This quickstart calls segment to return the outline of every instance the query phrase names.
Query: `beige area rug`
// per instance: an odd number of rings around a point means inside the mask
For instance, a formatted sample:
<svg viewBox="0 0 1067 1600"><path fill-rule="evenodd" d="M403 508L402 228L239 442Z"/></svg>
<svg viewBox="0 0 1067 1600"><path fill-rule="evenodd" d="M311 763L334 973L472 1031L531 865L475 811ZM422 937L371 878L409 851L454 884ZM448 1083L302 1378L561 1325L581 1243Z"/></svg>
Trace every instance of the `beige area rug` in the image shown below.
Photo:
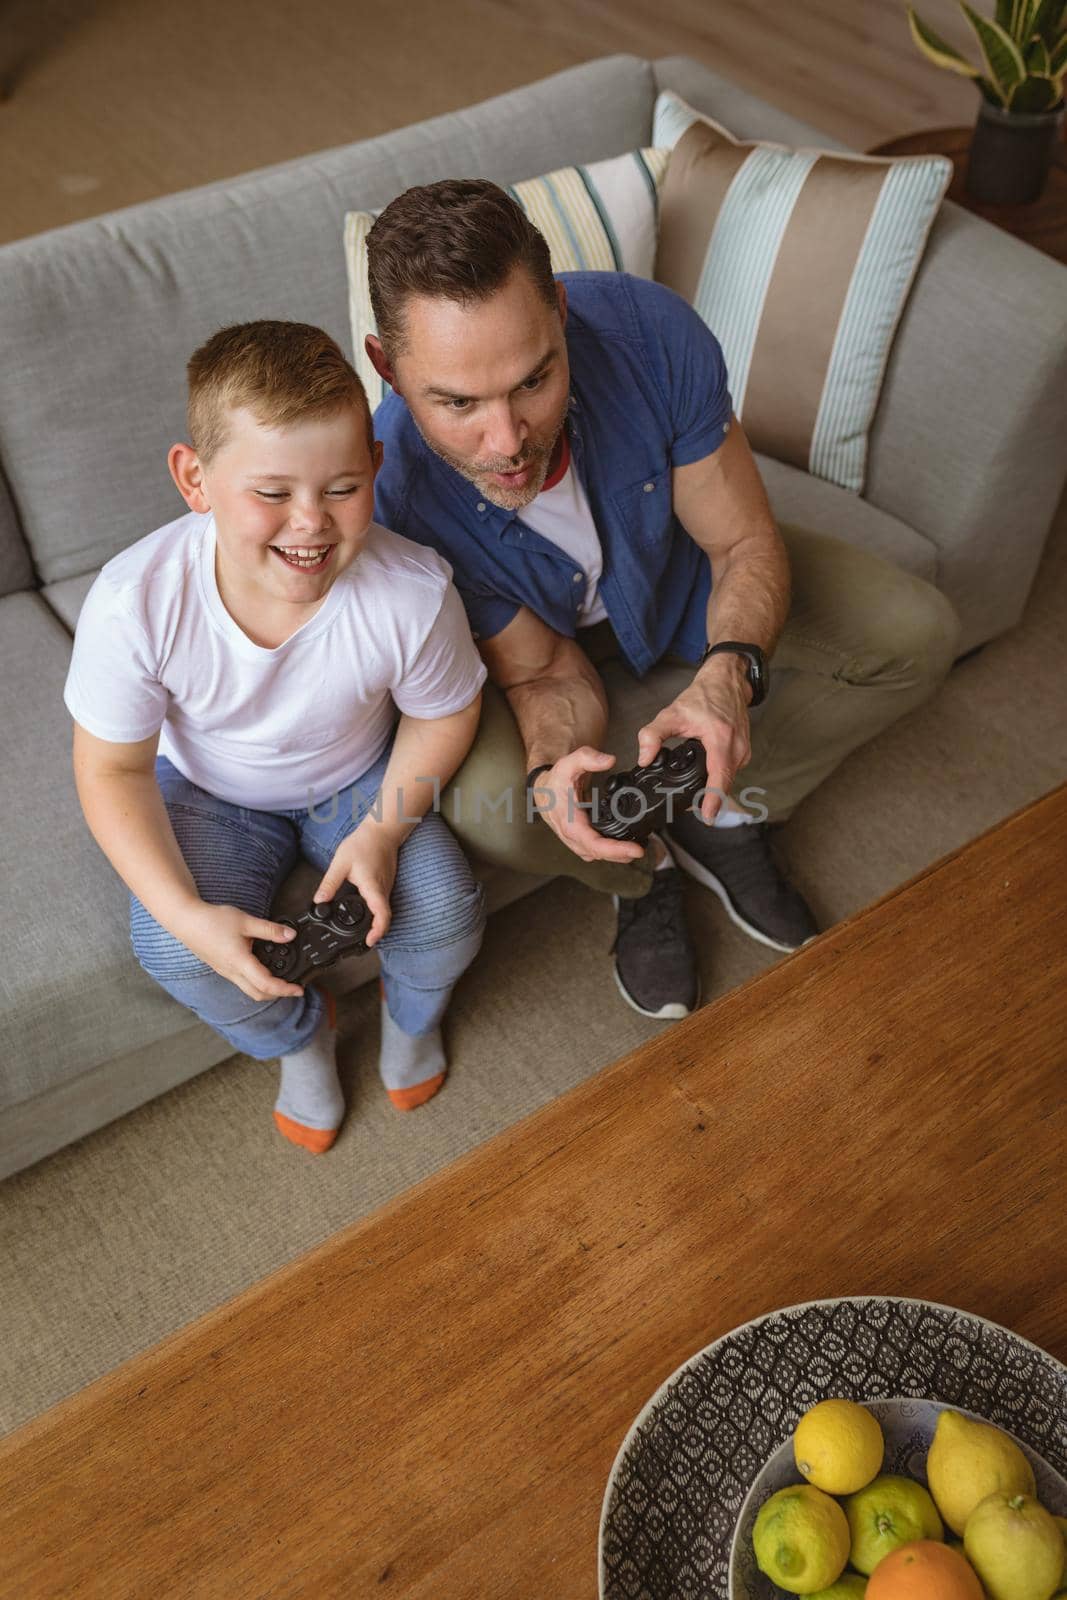
<svg viewBox="0 0 1067 1600"><path fill-rule="evenodd" d="M449 1022L452 1070L444 1092L408 1117L394 1112L376 1079L377 997L372 985L340 1001L343 1076L350 1110L334 1150L317 1159L284 1143L271 1122L277 1068L236 1057L0 1185L0 1429L6 1432L218 1304L633 1048L662 1027L631 1012L618 997L610 971L611 904L567 880L559 880L494 916L483 955L459 989ZM825 924L842 919L1067 778L1067 725L1062 688L1067 678L1067 511L1049 546L1023 625L957 667L937 700L852 757L798 813L782 836L782 851ZM701 948L705 997L708 1002L778 959L731 927L713 896L691 885L690 905Z"/></svg>

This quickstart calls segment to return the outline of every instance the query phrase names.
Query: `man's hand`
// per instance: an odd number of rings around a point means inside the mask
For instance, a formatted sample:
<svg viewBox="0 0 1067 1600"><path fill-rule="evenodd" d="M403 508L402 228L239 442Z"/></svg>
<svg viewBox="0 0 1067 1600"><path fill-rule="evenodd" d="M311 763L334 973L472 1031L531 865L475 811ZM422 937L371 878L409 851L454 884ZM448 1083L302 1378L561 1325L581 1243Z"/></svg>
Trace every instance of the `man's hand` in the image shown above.
<svg viewBox="0 0 1067 1600"><path fill-rule="evenodd" d="M586 862L598 859L620 862L635 861L644 855L644 847L634 842L615 841L603 837L591 826L588 810L579 809L579 801L587 801L585 778L589 773L609 771L615 764L614 756L584 745L561 759L536 779L530 794L541 818L573 853Z"/></svg>
<svg viewBox="0 0 1067 1600"><path fill-rule="evenodd" d="M372 816L367 816L339 845L313 897L315 901L331 900L347 881L356 887L374 917L366 941L369 949L386 934L391 921L390 895L395 880L399 843L389 829Z"/></svg>
<svg viewBox="0 0 1067 1600"><path fill-rule="evenodd" d="M245 995L254 1000L268 1000L281 997L303 997L303 987L276 977L251 953L252 939L263 939L282 944L290 942L293 936L291 929L274 921L252 915L230 905L214 905L201 901L189 910L174 931L183 944L221 976L236 985Z"/></svg>
<svg viewBox="0 0 1067 1600"><path fill-rule="evenodd" d="M656 757L665 739L676 736L699 739L704 745L707 761L707 792L701 801L700 812L706 822L711 822L720 808L721 798L728 795L737 772L748 763L751 753L748 706L750 695L743 657L724 653L714 656L698 671L692 683L650 722L638 731L639 765L647 765Z"/></svg>

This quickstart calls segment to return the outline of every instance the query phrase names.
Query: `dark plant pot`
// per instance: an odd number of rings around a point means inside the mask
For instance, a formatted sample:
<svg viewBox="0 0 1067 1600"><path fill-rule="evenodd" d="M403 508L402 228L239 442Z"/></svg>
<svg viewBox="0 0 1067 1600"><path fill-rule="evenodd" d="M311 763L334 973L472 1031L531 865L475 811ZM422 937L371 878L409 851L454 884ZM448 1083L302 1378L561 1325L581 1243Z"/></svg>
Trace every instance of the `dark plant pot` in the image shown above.
<svg viewBox="0 0 1067 1600"><path fill-rule="evenodd" d="M1063 103L1049 111L1037 113L1011 113L982 99L973 137L965 185L968 194L977 202L989 204L1025 204L1036 200L1042 192L1063 120Z"/></svg>

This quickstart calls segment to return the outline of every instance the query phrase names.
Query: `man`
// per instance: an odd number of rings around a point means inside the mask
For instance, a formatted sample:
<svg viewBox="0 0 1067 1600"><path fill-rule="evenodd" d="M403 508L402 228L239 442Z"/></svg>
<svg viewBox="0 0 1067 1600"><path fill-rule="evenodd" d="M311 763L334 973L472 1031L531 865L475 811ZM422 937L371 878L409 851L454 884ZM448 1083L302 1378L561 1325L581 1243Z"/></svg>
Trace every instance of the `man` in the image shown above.
<svg viewBox="0 0 1067 1600"><path fill-rule="evenodd" d="M365 341L370 359L392 389L375 414L385 456L375 493L379 521L448 558L489 673L478 740L445 799L445 813L469 850L530 873L567 873L616 896L615 977L625 999L645 1016L683 1017L698 1003L699 989L677 867L717 892L736 924L775 949L794 950L817 932L810 910L774 864L767 833L850 752L931 694L952 663L959 627L951 606L935 589L866 552L800 529L777 530L752 454L732 411L721 347L688 305L664 287L622 274L572 273L553 278L546 242L511 198L487 181L451 180L406 191L383 211L369 234L369 282L379 332ZM708 789L699 816L679 814L647 848L601 838L580 806L590 776L633 761L633 733L642 765L673 737L700 738L707 754ZM486 811L477 800L518 791L520 804ZM523 783L537 787L541 817L528 822ZM735 797L733 783L743 768L747 787Z"/></svg>

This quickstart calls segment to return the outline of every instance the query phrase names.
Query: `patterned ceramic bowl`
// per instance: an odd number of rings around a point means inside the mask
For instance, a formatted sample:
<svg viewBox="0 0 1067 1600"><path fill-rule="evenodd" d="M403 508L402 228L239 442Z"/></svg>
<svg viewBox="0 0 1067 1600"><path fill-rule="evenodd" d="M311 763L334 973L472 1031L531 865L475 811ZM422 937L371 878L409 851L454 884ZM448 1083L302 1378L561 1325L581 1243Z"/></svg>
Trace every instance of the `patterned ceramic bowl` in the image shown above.
<svg viewBox="0 0 1067 1600"><path fill-rule="evenodd" d="M792 1439L788 1439L773 1452L753 1483L740 1511L733 1538L729 1571L729 1600L779 1600L781 1592L757 1567L752 1546L752 1533L758 1510L771 1495L784 1487L804 1481L795 1466ZM863 1402L880 1423L887 1444L882 1471L926 1482L925 1460L940 1414L949 1407L929 1400L892 1399ZM1067 1516L1067 1481L1022 1439L1016 1440L1034 1468L1038 1500L1054 1514ZM987 1420L973 1412L962 1412L977 1421Z"/></svg>
<svg viewBox="0 0 1067 1600"><path fill-rule="evenodd" d="M1062 1481L1067 1475L1067 1368L1016 1334L970 1314L929 1302L884 1298L853 1298L813 1302L771 1313L726 1335L692 1358L662 1385L635 1420L616 1458L606 1492L600 1527L600 1600L755 1600L775 1590L744 1589L740 1569L731 1574L731 1550L746 1498L807 1409L822 1399L839 1395L867 1404L893 1397L966 1411L1007 1430ZM750 1501L753 1517L763 1495Z"/></svg>

